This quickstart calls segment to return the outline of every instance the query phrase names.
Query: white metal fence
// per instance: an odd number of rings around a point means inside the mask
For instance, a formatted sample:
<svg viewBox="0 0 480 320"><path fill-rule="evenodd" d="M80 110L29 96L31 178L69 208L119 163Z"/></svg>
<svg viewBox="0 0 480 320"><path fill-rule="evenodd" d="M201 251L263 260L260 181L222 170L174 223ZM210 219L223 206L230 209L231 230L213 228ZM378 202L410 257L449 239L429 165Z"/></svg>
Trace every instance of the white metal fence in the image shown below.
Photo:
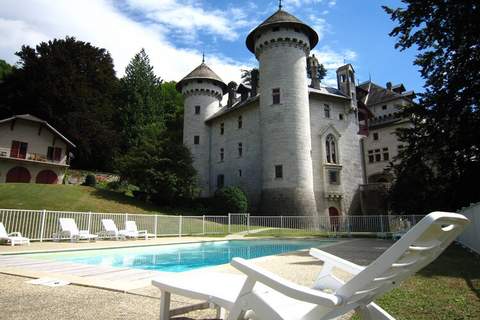
<svg viewBox="0 0 480 320"><path fill-rule="evenodd" d="M459 212L467 217L472 223L468 226L467 226L463 233L459 236L458 241L465 246L469 248L479 254L480 254L480 203L476 203L466 208L461 209Z"/></svg>
<svg viewBox="0 0 480 320"><path fill-rule="evenodd" d="M54 234L60 231L59 218L74 218L79 229L86 230L95 234L101 232L103 228L101 219L112 219L120 230L124 227L126 221L131 220L135 221L139 229L144 230L155 237L162 236L205 235L241 233L260 233L264 232L285 234L294 233L324 233L330 236L340 234L351 235L367 233L382 236L406 231L418 222L422 217L417 215L401 216L340 216L336 217L316 216L252 216L248 214L231 214L223 216L204 215L200 216L152 215L142 214L114 213L76 212L38 210L0 209L0 220L9 232L18 231L28 238L39 241L52 240Z"/></svg>

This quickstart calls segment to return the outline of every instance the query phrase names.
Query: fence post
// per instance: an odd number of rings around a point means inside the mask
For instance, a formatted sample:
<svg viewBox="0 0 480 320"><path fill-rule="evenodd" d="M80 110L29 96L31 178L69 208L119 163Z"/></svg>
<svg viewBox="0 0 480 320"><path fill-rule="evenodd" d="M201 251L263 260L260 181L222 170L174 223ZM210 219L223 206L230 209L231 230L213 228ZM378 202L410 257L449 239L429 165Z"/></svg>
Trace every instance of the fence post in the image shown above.
<svg viewBox="0 0 480 320"><path fill-rule="evenodd" d="M179 217L179 236L181 239L182 235L182 229L183 217L181 214Z"/></svg>
<svg viewBox="0 0 480 320"><path fill-rule="evenodd" d="M205 229L206 231L205 224L205 215L203 215L202 218L202 234L205 235Z"/></svg>
<svg viewBox="0 0 480 320"><path fill-rule="evenodd" d="M128 213L125 213L125 225L126 227L126 223L128 220Z"/></svg>
<svg viewBox="0 0 480 320"><path fill-rule="evenodd" d="M284 227L284 219L283 215L281 216L280 217L280 231L283 232L284 230L283 231Z"/></svg>
<svg viewBox="0 0 480 320"><path fill-rule="evenodd" d="M413 225L416 225L416 216L414 215L412 215L413 221Z"/></svg>
<svg viewBox="0 0 480 320"><path fill-rule="evenodd" d="M157 223L158 215L155 215L154 220L154 234L155 234L154 238L157 239Z"/></svg>
<svg viewBox="0 0 480 320"><path fill-rule="evenodd" d="M350 239L351 235L351 218L348 214L347 217L347 224L348 236Z"/></svg>
<svg viewBox="0 0 480 320"><path fill-rule="evenodd" d="M232 233L231 232L231 213L228 213L228 234Z"/></svg>
<svg viewBox="0 0 480 320"><path fill-rule="evenodd" d="M47 210L43 209L42 214L41 229L40 238L40 242L43 242L43 237L45 225L45 221L46 211Z"/></svg>
<svg viewBox="0 0 480 320"><path fill-rule="evenodd" d="M247 217L247 234L249 234L250 228L250 215L248 212Z"/></svg>
<svg viewBox="0 0 480 320"><path fill-rule="evenodd" d="M92 213L91 210L88 214L88 226L87 230L89 231L90 234L91 226L91 219Z"/></svg>
<svg viewBox="0 0 480 320"><path fill-rule="evenodd" d="M381 232L381 236L385 238L387 237L384 234L384 230L383 217L385 216L381 215L380 216L380 220Z"/></svg>

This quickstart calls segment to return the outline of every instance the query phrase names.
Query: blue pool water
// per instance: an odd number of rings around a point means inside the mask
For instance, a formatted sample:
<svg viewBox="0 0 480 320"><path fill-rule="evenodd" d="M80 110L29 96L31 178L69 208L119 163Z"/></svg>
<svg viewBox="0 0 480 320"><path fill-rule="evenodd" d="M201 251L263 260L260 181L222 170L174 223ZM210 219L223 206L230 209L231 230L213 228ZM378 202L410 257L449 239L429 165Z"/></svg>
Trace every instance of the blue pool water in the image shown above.
<svg viewBox="0 0 480 320"><path fill-rule="evenodd" d="M180 272L205 267L229 263L233 257L240 257L248 259L277 254L315 247L320 247L335 242L330 240L232 240L228 241L220 241L196 243L128 248L51 253L28 255L33 258L62 261L94 265L122 267L173 272Z"/></svg>

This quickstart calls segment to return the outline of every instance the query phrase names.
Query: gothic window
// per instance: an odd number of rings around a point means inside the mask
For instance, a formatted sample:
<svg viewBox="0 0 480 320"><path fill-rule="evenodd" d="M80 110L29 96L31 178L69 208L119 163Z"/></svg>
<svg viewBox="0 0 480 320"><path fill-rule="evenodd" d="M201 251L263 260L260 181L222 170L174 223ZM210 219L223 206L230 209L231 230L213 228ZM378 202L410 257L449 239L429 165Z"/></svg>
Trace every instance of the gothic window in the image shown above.
<svg viewBox="0 0 480 320"><path fill-rule="evenodd" d="M198 105L196 106L195 107L195 113L196 115L200 114L200 106Z"/></svg>
<svg viewBox="0 0 480 320"><path fill-rule="evenodd" d="M238 143L238 156L241 157L242 157L243 153L243 145L242 143Z"/></svg>
<svg viewBox="0 0 480 320"><path fill-rule="evenodd" d="M324 114L325 118L330 118L330 106L327 104L325 104L324 107Z"/></svg>
<svg viewBox="0 0 480 320"><path fill-rule="evenodd" d="M326 157L327 163L337 163L337 148L335 139L333 135L331 134L329 134L326 138Z"/></svg>
<svg viewBox="0 0 480 320"><path fill-rule="evenodd" d="M333 185L337 185L341 183L340 182L339 171L337 170L329 170L328 173L329 179L329 183Z"/></svg>
<svg viewBox="0 0 480 320"><path fill-rule="evenodd" d="M223 162L224 160L224 148L221 148L220 151L220 161Z"/></svg>
<svg viewBox="0 0 480 320"><path fill-rule="evenodd" d="M194 136L194 144L197 145L200 143L200 137L198 136Z"/></svg>
<svg viewBox="0 0 480 320"><path fill-rule="evenodd" d="M280 90L279 88L276 88L272 89L272 104L280 104Z"/></svg>
<svg viewBox="0 0 480 320"><path fill-rule="evenodd" d="M278 179L282 179L283 177L283 166L281 165L275 165L275 178Z"/></svg>
<svg viewBox="0 0 480 320"><path fill-rule="evenodd" d="M224 123L221 123L220 126L220 135L223 135L224 133Z"/></svg>
<svg viewBox="0 0 480 320"><path fill-rule="evenodd" d="M243 126L243 120L242 116L239 116L238 119L238 129L241 129Z"/></svg>

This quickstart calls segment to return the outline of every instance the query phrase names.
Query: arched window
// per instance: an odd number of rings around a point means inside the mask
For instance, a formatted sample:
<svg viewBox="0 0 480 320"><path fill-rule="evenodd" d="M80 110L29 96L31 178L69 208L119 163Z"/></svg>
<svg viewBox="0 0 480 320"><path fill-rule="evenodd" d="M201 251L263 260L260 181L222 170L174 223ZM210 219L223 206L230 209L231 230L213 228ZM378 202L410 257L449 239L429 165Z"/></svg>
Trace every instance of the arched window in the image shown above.
<svg viewBox="0 0 480 320"><path fill-rule="evenodd" d="M326 157L327 163L337 163L337 147L335 137L331 134L329 134L326 138Z"/></svg>

